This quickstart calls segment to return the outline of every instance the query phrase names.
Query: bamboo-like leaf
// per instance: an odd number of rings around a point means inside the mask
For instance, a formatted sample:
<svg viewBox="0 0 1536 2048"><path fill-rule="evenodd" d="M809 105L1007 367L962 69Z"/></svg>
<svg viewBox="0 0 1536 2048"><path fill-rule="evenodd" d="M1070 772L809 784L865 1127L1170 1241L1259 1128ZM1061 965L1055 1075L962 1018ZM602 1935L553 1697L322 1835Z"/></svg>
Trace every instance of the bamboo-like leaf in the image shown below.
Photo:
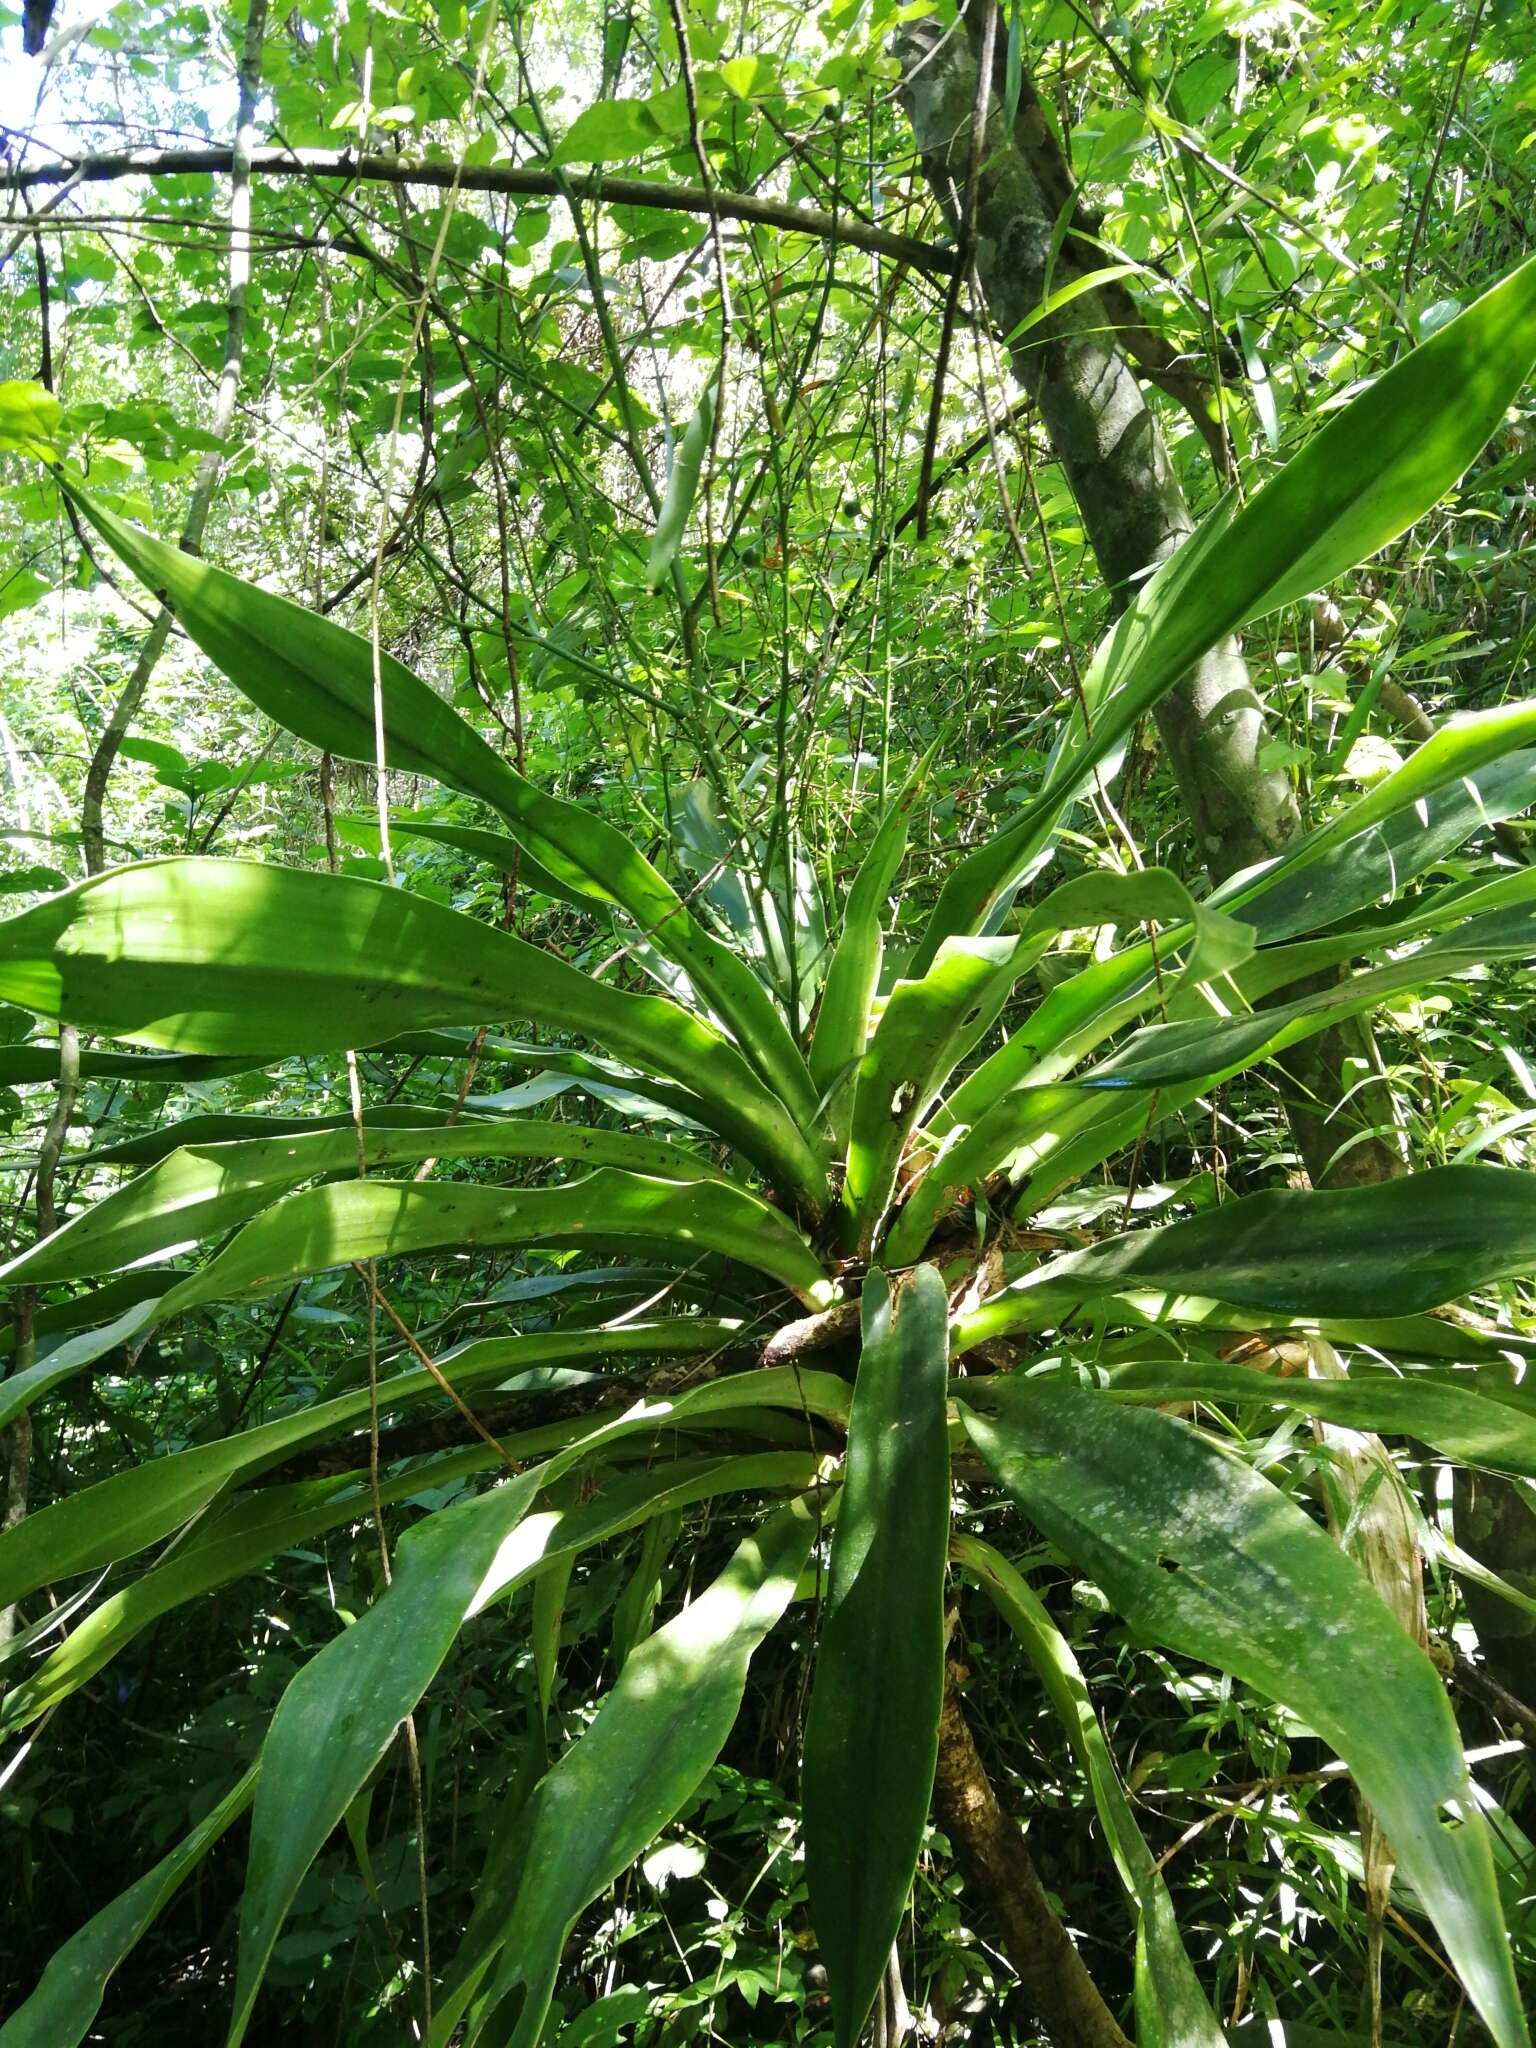
<svg viewBox="0 0 1536 2048"><path fill-rule="evenodd" d="M822 1164L785 1112L726 1039L664 998L616 991L536 947L424 899L373 882L221 859L189 858L150 862L100 875L0 924L0 995L65 1021L128 1040L191 1052L276 1054L370 1045L401 1032L514 1015L589 1035L641 1066L679 1079L710 1104L718 1129L815 1204L825 1198Z"/></svg>
<svg viewBox="0 0 1536 2048"><path fill-rule="evenodd" d="M86 2038L97 2015L110 1977L198 1864L252 1801L259 1773L253 1766L176 1847L54 1952L34 1993L0 2027L0 2048L72 2048Z"/></svg>
<svg viewBox="0 0 1536 2048"><path fill-rule="evenodd" d="M1163 1876L1138 1826L1083 1675L1069 1644L1029 1586L998 1552L975 1536L958 1535L951 1542L951 1555L986 1592L1027 1653L1064 1728L1088 1784L1121 1882L1136 1912L1137 1935L1135 1988L1138 2040L1144 2048L1225 2048L1225 2037L1202 1990L1180 1934L1177 1913Z"/></svg>
<svg viewBox="0 0 1536 2048"><path fill-rule="evenodd" d="M497 1976L475 2014L466 2044L470 2048L515 1988L524 1993L508 2048L535 2048L544 2027L565 1941L578 1914L635 1860L692 1794L717 1756L737 1717L751 1654L788 1605L816 1534L817 1517L803 1500L779 1511L742 1543L722 1574L677 1617L635 1650L588 1730L542 1781L526 1814L526 1851ZM433 2048L448 2038L440 2020L434 2025Z"/></svg>
<svg viewBox="0 0 1536 2048"><path fill-rule="evenodd" d="M836 2048L854 2048L884 1973L911 1887L932 1791L943 1689L943 1578L949 1531L949 1457L946 1419L947 1301L936 1269L921 1266L894 1300L884 1274L871 1273L863 1295L863 1344L850 1421L844 1486L832 1545L830 1576L804 1741L803 1794L810 1912L830 1981Z"/></svg>
<svg viewBox="0 0 1536 2048"><path fill-rule="evenodd" d="M1133 1626L1161 1644L1230 1672L1299 1715L1344 1760L1391 1842L1498 2048L1528 2048L1485 1830L1442 1684L1433 1666L1327 1534L1266 1480L1186 1425L1154 1412L1132 1409L1060 1380L1009 1378L966 1393L964 1425L999 1481L1038 1526L1090 1575Z"/></svg>
<svg viewBox="0 0 1536 2048"><path fill-rule="evenodd" d="M884 947L882 920L886 902L906 850L911 817L932 759L932 750L921 760L886 811L849 891L841 930L828 969L811 1045L810 1066L814 1083L828 1106L835 1144L846 1147L855 1069L867 1049L871 1009L878 987Z"/></svg>
<svg viewBox="0 0 1536 2048"><path fill-rule="evenodd" d="M236 578L124 521L61 476L61 487L124 562L168 603L189 636L248 698L280 724L326 752L371 764L377 759L376 684L386 763L396 768L433 777L496 808L549 877L585 901L623 908L652 942L680 964L737 1035L749 1059L803 1119L814 1107L808 1071L772 998L739 959L704 932L669 884L623 834L584 808L541 791L510 767L446 701L391 655L330 620Z"/></svg>
<svg viewBox="0 0 1536 2048"><path fill-rule="evenodd" d="M720 384L718 371L709 379L675 452L648 557L647 579L653 590L667 577L677 556L698 491L704 462L713 434Z"/></svg>
<svg viewBox="0 0 1536 2048"><path fill-rule="evenodd" d="M941 894L913 966L925 972L945 938L979 929L992 905L1045 842L1063 806L1088 775L1206 650L1250 622L1335 580L1400 534L1450 489L1488 440L1536 360L1536 264L1533 257L1402 359L1332 417L1271 481L1242 506L1223 498L1189 539L1147 582L1096 654L1083 686L1092 711L1092 736L1066 748L1054 774L1015 824L957 865Z"/></svg>
<svg viewBox="0 0 1536 2048"><path fill-rule="evenodd" d="M290 1188L313 1178L357 1171L359 1147L355 1129L342 1128L180 1147L135 1180L71 1219L61 1229L0 1268L0 1284L40 1283L94 1276L206 1239L249 1219ZM370 1170L429 1158L535 1158L620 1167L634 1173L682 1181L712 1179L708 1166L679 1146L620 1132L528 1119L489 1122L471 1118L450 1126L365 1128L362 1150Z"/></svg>
<svg viewBox="0 0 1536 2048"><path fill-rule="evenodd" d="M251 1222L213 1260L162 1298L157 1311L161 1321L198 1304L273 1290L301 1276L355 1261L433 1249L585 1242L666 1247L687 1263L702 1252L714 1252L777 1278L812 1307L828 1307L836 1291L808 1243L776 1209L725 1180L672 1183L603 1167L585 1179L560 1187L527 1191L464 1183L359 1180L332 1183L286 1196Z"/></svg>

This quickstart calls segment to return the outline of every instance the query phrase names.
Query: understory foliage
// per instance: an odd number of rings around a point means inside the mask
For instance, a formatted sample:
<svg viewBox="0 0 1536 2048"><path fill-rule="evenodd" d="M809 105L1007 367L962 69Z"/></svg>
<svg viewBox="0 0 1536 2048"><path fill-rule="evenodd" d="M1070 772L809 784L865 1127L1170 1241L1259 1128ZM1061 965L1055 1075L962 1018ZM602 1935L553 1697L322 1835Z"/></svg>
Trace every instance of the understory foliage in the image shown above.
<svg viewBox="0 0 1536 2048"><path fill-rule="evenodd" d="M1532 1029L1536 700L1529 692L1536 260L1526 253L1536 48L1513 9L981 8L422 7L225 14L125 3L47 31L44 125L15 137L0 353L5 918L0 919L0 1118L8 1132L0 1610L0 1812L7 1868L0 2046L275 2039L457 2044L958 2041L1148 2048L1527 2040L1532 1921L1536 1448ZM1149 493L1195 506L1190 536L1117 583L1055 378L1083 337L1139 331ZM977 195L1043 132L1070 171L1036 308L1001 335ZM981 49L970 190L943 189L909 85L913 26ZM1247 755L1255 860L1167 772L1158 738L1198 761ZM1033 1974L1026 1929L1082 1962ZM1210 659L1232 663L1224 701L1188 690Z"/></svg>

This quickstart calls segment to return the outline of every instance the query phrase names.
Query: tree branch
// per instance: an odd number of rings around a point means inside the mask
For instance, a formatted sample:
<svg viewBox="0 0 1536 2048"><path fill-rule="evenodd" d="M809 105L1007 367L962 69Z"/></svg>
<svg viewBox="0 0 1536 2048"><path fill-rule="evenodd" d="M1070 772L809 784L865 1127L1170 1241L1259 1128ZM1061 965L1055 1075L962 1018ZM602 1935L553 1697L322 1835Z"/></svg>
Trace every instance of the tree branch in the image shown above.
<svg viewBox="0 0 1536 2048"><path fill-rule="evenodd" d="M755 195L595 174L575 178L556 169L458 165L454 161L270 147L251 151L251 171L262 178L335 178L392 185L438 187L528 197L564 197L567 190L578 199L745 221L863 249L931 274L948 275L956 268L956 251L828 212ZM140 150L86 156L75 162L48 163L0 173L0 190L28 190L41 185L104 183L135 176L180 176L229 172L234 152L225 146L186 150Z"/></svg>

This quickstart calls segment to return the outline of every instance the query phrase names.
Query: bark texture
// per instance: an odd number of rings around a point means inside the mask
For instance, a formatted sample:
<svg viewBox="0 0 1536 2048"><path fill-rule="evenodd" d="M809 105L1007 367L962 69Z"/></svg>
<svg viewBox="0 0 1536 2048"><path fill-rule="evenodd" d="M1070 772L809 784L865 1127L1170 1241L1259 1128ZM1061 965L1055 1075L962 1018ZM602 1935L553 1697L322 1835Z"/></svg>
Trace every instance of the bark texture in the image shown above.
<svg viewBox="0 0 1536 2048"><path fill-rule="evenodd" d="M1002 1946L1054 2048L1132 2048L1103 1999L1049 1901L1019 1828L1002 1811L974 1744L957 1689L951 1677L941 1713L934 1795L935 1810L965 1873L991 1906Z"/></svg>
<svg viewBox="0 0 1536 2048"><path fill-rule="evenodd" d="M1045 296L1106 265L1102 252L1068 234L1051 264L1056 223L1075 201L1074 181L1027 75L1011 131L1003 119L1000 67L1007 38L983 33L989 0L970 0L959 24L947 31L930 19L903 28L893 47L903 70L900 92L927 178L950 221L991 320L1005 337L1037 311ZM1145 573L1179 548L1195 524L1166 444L1122 342L1134 332L1145 360L1144 331L1122 289L1090 290L1023 334L1010 350L1014 372L1037 404L1055 455L1065 472L1115 609L1125 607ZM1235 638L1212 650L1164 696L1154 716L1207 868L1216 880L1278 854L1303 826L1288 774L1262 765L1266 716ZM1366 1028L1349 1021L1286 1054L1287 1114L1313 1183L1374 1182L1402 1170L1395 1145L1369 1132L1390 1124L1390 1106L1376 1078ZM1199 417L1199 380L1168 363L1183 404ZM993 54L982 120L980 68L989 41ZM1076 226L1091 233L1098 224L1080 208ZM982 135L979 164L972 164L972 135ZM1169 374L1146 373L1168 386Z"/></svg>

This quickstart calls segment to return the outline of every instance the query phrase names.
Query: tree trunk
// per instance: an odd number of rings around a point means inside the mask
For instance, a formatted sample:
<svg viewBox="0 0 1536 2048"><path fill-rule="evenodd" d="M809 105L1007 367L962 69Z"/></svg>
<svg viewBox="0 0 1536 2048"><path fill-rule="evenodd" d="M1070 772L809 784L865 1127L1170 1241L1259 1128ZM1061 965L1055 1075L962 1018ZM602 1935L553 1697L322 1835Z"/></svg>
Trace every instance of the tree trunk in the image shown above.
<svg viewBox="0 0 1536 2048"><path fill-rule="evenodd" d="M979 1757L952 1676L947 1682L941 1715L934 1806L966 1875L990 1904L1004 1949L1025 1994L1055 2048L1131 2048L1048 1899L1019 1827L1003 1813Z"/></svg>

